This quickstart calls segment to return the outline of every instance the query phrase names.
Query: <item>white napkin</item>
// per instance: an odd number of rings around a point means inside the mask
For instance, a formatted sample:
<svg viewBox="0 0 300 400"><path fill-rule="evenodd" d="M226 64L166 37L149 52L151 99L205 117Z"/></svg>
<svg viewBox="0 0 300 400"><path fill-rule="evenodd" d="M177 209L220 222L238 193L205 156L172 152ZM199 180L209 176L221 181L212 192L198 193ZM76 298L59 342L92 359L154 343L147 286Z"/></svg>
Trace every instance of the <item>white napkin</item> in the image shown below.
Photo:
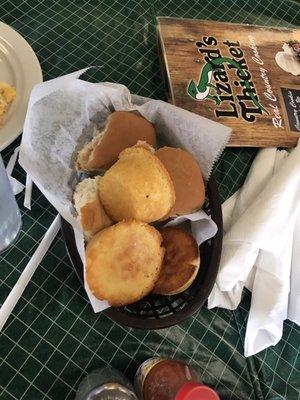
<svg viewBox="0 0 300 400"><path fill-rule="evenodd" d="M209 239L215 236L217 232L218 228L210 216L206 214L202 209L198 211L193 213L180 216L176 217L164 225L165 227L170 226L176 226L180 224L185 221L189 220L191 227L191 231L197 242L199 246L204 242Z"/></svg>
<svg viewBox="0 0 300 400"><path fill-rule="evenodd" d="M252 298L245 340L245 355L250 356L278 342L282 335L283 320L289 315L293 321L299 321L300 300L299 279L297 284L296 279L300 272L299 241L300 234L298 221L300 217L300 144L290 153L273 149L264 149L259 152L252 166L244 185L234 196L224 203L224 219L225 233L219 273L214 287L208 301L208 308L219 307L235 309L241 301L242 290L245 286L252 291ZM290 274L295 277L290 285ZM290 286L292 290L289 296ZM288 305L290 310L288 314Z"/></svg>
<svg viewBox="0 0 300 400"><path fill-rule="evenodd" d="M290 280L291 284L290 289L288 311L288 319L300 325L300 215L298 215L295 226L293 242L292 259L291 276Z"/></svg>
<svg viewBox="0 0 300 400"><path fill-rule="evenodd" d="M19 146L15 148L14 152L7 163L6 170L14 195L16 195L22 192L24 188L24 185L15 178L11 176L15 166L19 154L20 146Z"/></svg>

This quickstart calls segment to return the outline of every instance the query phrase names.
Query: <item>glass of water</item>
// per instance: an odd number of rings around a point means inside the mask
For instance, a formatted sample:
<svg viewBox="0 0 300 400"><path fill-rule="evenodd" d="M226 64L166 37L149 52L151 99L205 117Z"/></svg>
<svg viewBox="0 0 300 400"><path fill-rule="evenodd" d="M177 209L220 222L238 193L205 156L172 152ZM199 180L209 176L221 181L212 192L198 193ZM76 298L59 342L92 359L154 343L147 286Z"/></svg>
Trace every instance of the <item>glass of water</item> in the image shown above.
<svg viewBox="0 0 300 400"><path fill-rule="evenodd" d="M12 190L9 179L6 172L2 158L0 153L0 253L7 249L14 241L17 237L22 225L20 210L19 209Z"/></svg>

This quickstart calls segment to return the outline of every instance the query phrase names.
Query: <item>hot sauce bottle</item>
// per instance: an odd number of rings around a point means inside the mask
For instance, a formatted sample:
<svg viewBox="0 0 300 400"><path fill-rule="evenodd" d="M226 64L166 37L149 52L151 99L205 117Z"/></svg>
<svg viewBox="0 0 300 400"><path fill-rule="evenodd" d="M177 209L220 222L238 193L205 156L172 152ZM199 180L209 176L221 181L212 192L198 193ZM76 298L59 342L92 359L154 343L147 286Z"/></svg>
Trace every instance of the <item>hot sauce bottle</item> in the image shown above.
<svg viewBox="0 0 300 400"><path fill-rule="evenodd" d="M135 387L139 400L220 400L218 394L212 389L204 384L199 380L197 372L191 367L183 362L170 359L153 358L144 362L137 371L135 379Z"/></svg>

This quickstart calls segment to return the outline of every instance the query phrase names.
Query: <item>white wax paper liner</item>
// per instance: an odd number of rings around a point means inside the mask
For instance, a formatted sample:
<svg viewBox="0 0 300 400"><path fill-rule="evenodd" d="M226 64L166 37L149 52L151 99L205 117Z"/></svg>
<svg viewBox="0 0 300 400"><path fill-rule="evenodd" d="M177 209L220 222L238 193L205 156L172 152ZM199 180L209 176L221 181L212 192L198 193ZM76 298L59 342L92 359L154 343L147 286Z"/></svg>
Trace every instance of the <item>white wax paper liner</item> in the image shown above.
<svg viewBox="0 0 300 400"><path fill-rule="evenodd" d="M155 125L156 132L171 146L180 147L194 154L199 163L205 179L209 178L213 165L229 140L231 129L218 123L197 115L164 102L132 96L125 86L112 83L89 83L77 78L88 69L84 69L73 73L38 85L33 89L30 99L23 132L19 162L40 190L63 217L72 225L75 232L76 244L84 265L85 261L83 232L81 228L72 203L73 192L76 181L76 174L74 170L74 161L77 150L90 140L96 132L96 128L103 125L109 113L115 110L136 110ZM204 212L200 211L191 215L180 217L192 220L192 231L199 243L213 236L217 230L214 223ZM85 288L94 311L97 312L107 308L108 304L95 298L85 283Z"/></svg>

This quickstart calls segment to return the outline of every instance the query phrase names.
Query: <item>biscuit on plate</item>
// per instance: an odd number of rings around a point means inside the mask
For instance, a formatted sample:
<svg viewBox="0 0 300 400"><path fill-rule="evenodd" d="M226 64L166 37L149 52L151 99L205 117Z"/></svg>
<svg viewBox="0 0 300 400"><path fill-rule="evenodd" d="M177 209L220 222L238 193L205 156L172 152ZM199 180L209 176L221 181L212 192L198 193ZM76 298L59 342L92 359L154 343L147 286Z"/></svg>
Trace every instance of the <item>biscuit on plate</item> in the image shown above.
<svg viewBox="0 0 300 400"><path fill-rule="evenodd" d="M115 307L122 306L136 302L151 292L157 279L159 274L164 253L163 247L161 246L162 238L159 232L153 227L145 223L136 221L124 221L105 229L95 235L88 244L86 248L86 280L93 294L100 300L107 300L110 305Z"/></svg>

